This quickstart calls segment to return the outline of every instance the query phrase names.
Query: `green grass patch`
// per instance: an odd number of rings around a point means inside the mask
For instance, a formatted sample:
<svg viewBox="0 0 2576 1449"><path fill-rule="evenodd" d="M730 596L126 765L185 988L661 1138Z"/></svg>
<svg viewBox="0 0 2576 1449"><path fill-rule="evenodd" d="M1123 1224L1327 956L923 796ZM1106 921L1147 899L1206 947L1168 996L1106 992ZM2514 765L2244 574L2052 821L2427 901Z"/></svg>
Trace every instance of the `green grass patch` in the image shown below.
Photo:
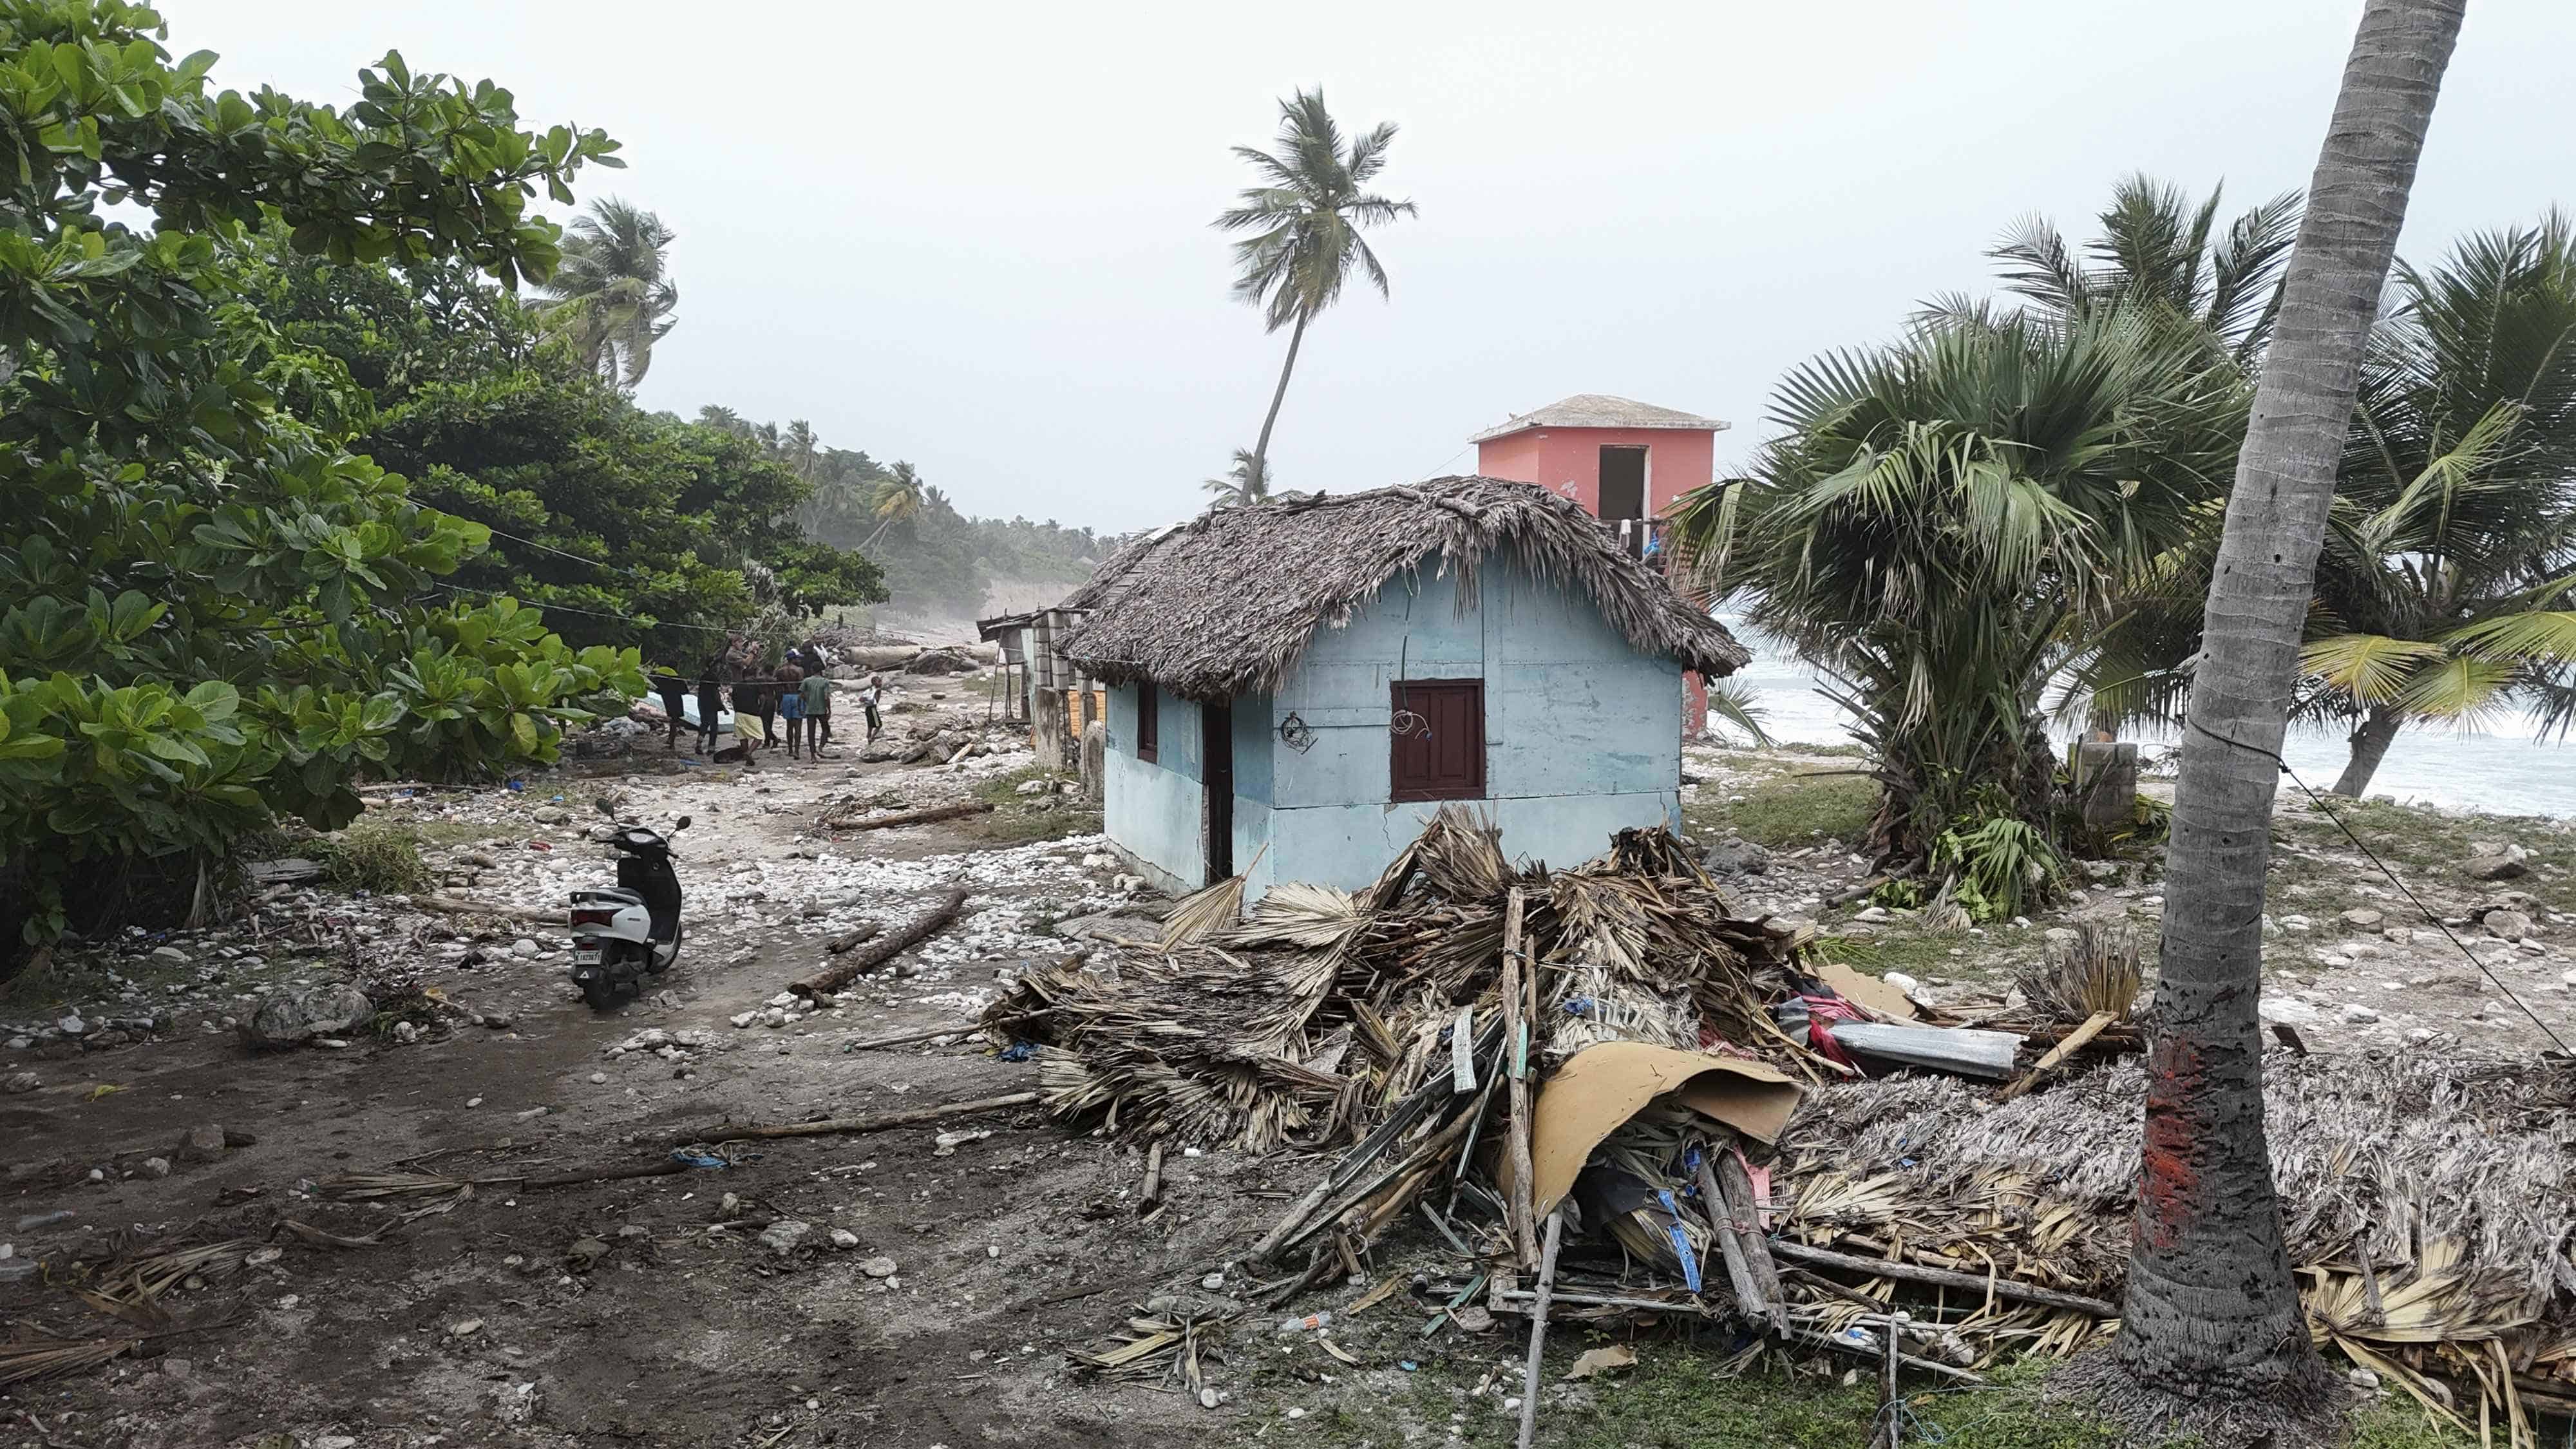
<svg viewBox="0 0 2576 1449"><path fill-rule="evenodd" d="M991 813L973 817L966 824L982 839L998 844L1019 844L1097 833L1102 829L1102 810L1083 803L1071 775L1031 765L985 779L974 788L974 798L996 806ZM1058 783L1062 788L1052 794L1021 795L1018 787L1034 779Z"/></svg>
<svg viewBox="0 0 2576 1449"><path fill-rule="evenodd" d="M1959 933L1937 933L1906 924L1880 927L1878 932L1867 936L1821 935L1818 944L1827 957L1875 976L1896 970L1920 979L1933 976L1980 980L2001 975L2010 967L2009 952L1996 936L1974 937Z"/></svg>
<svg viewBox="0 0 2576 1449"><path fill-rule="evenodd" d="M2548 818L2449 814L2435 809L2378 801L2329 800L2330 807L2357 838L2413 888L2457 892L2514 889L2526 891L2554 911L2576 910L2576 833ZM2297 848L2351 858L2362 879L2382 880L2332 820L2302 798L2300 804L2283 811L2278 818L2280 835ZM2520 878L2489 884L2471 881L2462 868L2477 841L2508 840L2528 852L2528 872ZM2274 871L2295 878L2321 877L2334 872L2292 858Z"/></svg>
<svg viewBox="0 0 2576 1449"><path fill-rule="evenodd" d="M423 890L432 882L421 853L422 837L416 826L388 819L362 817L341 831L317 838L306 846L307 855L322 866L325 879L342 888L382 894Z"/></svg>
<svg viewBox="0 0 2576 1449"><path fill-rule="evenodd" d="M1878 786L1864 775L1787 772L1731 790L1712 782L1701 786L1701 799L1684 806L1685 827L1695 832L1712 829L1722 833L1731 831L1767 848L1795 848L1828 839L1855 840L1864 834L1877 804ZM1730 793L1743 795L1742 800L1728 800Z"/></svg>

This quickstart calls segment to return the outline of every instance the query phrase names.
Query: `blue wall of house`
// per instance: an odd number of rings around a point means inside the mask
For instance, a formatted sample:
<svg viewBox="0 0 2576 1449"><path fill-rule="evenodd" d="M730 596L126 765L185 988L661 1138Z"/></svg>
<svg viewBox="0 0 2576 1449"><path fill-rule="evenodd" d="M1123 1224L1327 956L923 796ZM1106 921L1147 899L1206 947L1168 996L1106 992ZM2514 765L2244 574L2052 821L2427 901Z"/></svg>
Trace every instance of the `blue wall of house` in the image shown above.
<svg viewBox="0 0 2576 1449"><path fill-rule="evenodd" d="M1234 866L1249 869L1248 899L1281 881L1300 880L1354 889L1372 882L1438 808L1436 803L1390 803L1392 684L1399 679L1481 679L1485 683L1487 799L1476 804L1496 818L1507 854L1567 867L1600 854L1618 828L1662 824L1678 830L1682 679L1678 664L1634 650L1585 597L1546 583L1513 559L1496 558L1479 572L1477 600L1462 612L1455 579L1398 576L1344 628L1322 630L1275 693L1235 700ZM1110 691L1106 831L1167 890L1193 890L1205 881L1199 709L1166 692L1161 701L1159 765L1134 759L1135 691ZM1278 730L1293 714L1315 739L1302 754L1281 743Z"/></svg>

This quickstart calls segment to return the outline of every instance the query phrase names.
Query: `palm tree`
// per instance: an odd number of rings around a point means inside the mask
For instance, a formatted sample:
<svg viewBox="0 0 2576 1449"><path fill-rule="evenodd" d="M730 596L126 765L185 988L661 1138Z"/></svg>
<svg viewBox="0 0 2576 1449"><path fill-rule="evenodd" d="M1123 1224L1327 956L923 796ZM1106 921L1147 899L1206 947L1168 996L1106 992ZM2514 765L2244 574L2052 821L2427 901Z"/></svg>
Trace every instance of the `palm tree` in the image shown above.
<svg viewBox="0 0 2576 1449"><path fill-rule="evenodd" d="M2035 215L2016 223L1987 255L2000 263L2006 288L2042 314L2062 319L2125 307L2142 307L2205 334L2240 362L2251 362L2270 337L2279 280L2299 219L2299 194L2285 192L2236 217L2221 234L2216 228L2224 188L2215 188L2195 207L2178 187L2137 173L2115 183L2111 204L2098 216L2099 234L2079 251L2052 224ZM1938 313L1980 312L1984 305L1950 296L1932 304Z"/></svg>
<svg viewBox="0 0 2576 1449"><path fill-rule="evenodd" d="M872 511L878 520L878 526L859 547L864 549L873 545L893 523L917 517L922 510L926 498L924 485L913 465L902 460L892 465L891 476L877 485Z"/></svg>
<svg viewBox="0 0 2576 1449"><path fill-rule="evenodd" d="M798 419L791 422L779 445L781 461L801 478L811 483L820 467L819 440L809 421Z"/></svg>
<svg viewBox="0 0 2576 1449"><path fill-rule="evenodd" d="M2560 675L2576 658L2576 613L2553 608L2576 583L2576 243L2567 217L2553 212L2536 226L2471 236L2431 272L2398 265L2399 306L2375 331L2318 573L2318 616L2331 631L2310 639L2301 657L2310 684L2301 711L2353 722L2350 759L2334 793L2362 795L2402 725L2419 718L2471 724L2516 702L2540 702L2546 717L2567 723Z"/></svg>
<svg viewBox="0 0 2576 1449"><path fill-rule="evenodd" d="M1714 595L1750 594L1749 618L1823 671L1872 756L1882 795L1871 844L1888 865L1925 866L1947 834L1998 816L2044 825L2053 759L2038 712L2042 688L2102 619L2117 590L2181 540L2232 452L2246 397L2239 374L2197 341L2130 311L2072 318L1934 319L1902 344L1876 353L1820 357L1787 378L1771 413L1782 435L1759 454L1752 478L1690 494L1674 512L1675 550Z"/></svg>
<svg viewBox="0 0 2576 1449"><path fill-rule="evenodd" d="M2301 1420L2282 1440L2305 1438L2303 1413L2330 1401L2286 1253L2265 1128L2258 1019L2265 880L2280 751L2298 672L2297 655L2369 338L2443 73L2457 37L2466 0L2367 0L2317 166L2237 466L2204 619L2171 825L2136 1226L2118 1338L2107 1358L2106 1400L2159 1423L2158 1432L2201 1430L2211 1442L2250 1443L2284 1420Z"/></svg>
<svg viewBox="0 0 2576 1449"><path fill-rule="evenodd" d="M649 369L653 344L672 330L677 288L666 276L664 251L676 235L653 213L613 197L594 203L590 213L575 220L563 244L563 260L553 278L541 290L540 307L571 340L588 368L614 384L632 387Z"/></svg>
<svg viewBox="0 0 2576 1449"><path fill-rule="evenodd" d="M1233 453L1233 464L1226 475L1205 480L1203 486L1205 490L1218 496L1218 506L1238 506L1266 501L1271 493L1271 478L1265 463L1251 451L1236 449Z"/></svg>
<svg viewBox="0 0 2576 1449"><path fill-rule="evenodd" d="M744 434L749 431L749 426L735 410L721 405L707 404L700 408L697 421L700 425L712 427L729 433Z"/></svg>
<svg viewBox="0 0 2576 1449"><path fill-rule="evenodd" d="M1383 197L1364 189L1383 167L1397 126L1383 122L1346 146L1318 88L1280 103L1282 121L1274 152L1239 146L1233 152L1258 172L1263 183L1239 192L1238 205L1223 212L1214 224L1223 230L1255 232L1234 245L1238 274L1233 290L1239 299L1263 309L1267 331L1290 327L1292 339L1252 456L1256 469L1266 463L1267 448L1307 324L1338 298L1353 268L1361 269L1384 297L1389 291L1385 270L1360 234L1366 228L1417 214L1413 202Z"/></svg>

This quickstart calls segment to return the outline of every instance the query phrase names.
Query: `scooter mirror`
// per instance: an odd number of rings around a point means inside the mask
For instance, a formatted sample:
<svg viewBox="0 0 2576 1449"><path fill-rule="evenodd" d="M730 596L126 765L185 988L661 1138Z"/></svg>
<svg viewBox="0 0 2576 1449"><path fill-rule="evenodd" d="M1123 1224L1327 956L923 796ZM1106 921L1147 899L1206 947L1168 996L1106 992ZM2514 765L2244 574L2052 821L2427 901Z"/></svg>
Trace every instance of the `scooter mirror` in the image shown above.
<svg viewBox="0 0 2576 1449"><path fill-rule="evenodd" d="M615 815L615 810L608 800L604 798L594 798L594 805L598 812L613 819Z"/></svg>
<svg viewBox="0 0 2576 1449"><path fill-rule="evenodd" d="M680 816L676 822L674 828L675 832L679 830L685 830L691 823L691 816Z"/></svg>

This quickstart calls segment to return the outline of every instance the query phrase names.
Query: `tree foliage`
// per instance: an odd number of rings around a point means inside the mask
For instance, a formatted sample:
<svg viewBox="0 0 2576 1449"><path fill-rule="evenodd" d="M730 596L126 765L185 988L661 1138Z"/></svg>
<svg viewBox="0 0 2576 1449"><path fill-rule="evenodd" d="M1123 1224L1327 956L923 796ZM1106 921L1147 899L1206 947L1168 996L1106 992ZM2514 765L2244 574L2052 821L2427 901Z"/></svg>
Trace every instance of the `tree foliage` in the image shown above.
<svg viewBox="0 0 2576 1449"><path fill-rule="evenodd" d="M171 61L157 14L118 1L0 0L0 355L0 494L11 521L0 562L0 897L30 940L61 924L65 881L132 858L215 850L281 811L330 825L356 814L352 782L361 772L454 774L547 759L586 700L642 687L635 651L566 644L514 599L445 596L439 585L487 546L485 528L415 501L401 480L347 446L372 404L343 364L298 346L244 300L238 250L273 223L298 255L401 267L470 266L507 287L547 275L557 261L557 228L526 210L540 188L560 203L583 163L614 164L614 143L598 132L522 132L508 91L410 71L396 54L360 74L358 102L342 110L210 87L211 54ZM121 201L152 215L141 230L103 212Z"/></svg>
<svg viewBox="0 0 2576 1449"><path fill-rule="evenodd" d="M679 291L667 274L664 250L677 236L655 213L613 197L594 203L589 214L576 219L563 246L563 264L544 285L542 308L549 321L567 336L587 369L607 382L632 388L649 370L653 346L675 326Z"/></svg>

